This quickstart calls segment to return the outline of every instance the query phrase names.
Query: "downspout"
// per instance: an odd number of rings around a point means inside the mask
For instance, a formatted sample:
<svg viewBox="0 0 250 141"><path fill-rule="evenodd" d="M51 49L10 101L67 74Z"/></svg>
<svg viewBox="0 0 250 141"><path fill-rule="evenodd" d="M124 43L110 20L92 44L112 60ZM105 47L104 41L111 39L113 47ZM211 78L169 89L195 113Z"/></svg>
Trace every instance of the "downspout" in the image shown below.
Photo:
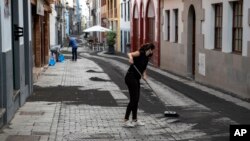
<svg viewBox="0 0 250 141"><path fill-rule="evenodd" d="M160 28L161 30L161 1L163 0L159 0L158 5L158 18L159 16L158 21L158 64L157 64L159 68L160 66L160 53L161 47L160 49L161 42L160 38L161 40L160 36L161 34L160 30L161 32Z"/></svg>

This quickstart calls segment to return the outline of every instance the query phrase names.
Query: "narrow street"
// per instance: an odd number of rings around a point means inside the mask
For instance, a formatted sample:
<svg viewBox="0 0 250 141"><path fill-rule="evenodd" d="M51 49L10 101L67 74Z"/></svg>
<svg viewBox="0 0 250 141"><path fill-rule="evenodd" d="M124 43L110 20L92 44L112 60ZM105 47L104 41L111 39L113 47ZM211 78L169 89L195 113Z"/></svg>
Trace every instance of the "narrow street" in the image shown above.
<svg viewBox="0 0 250 141"><path fill-rule="evenodd" d="M146 123L145 126L130 128L123 128L123 120L129 97L128 91L124 81L124 77L129 66L126 56L117 54L115 55L109 55L102 52L94 52L81 46L78 51L79 55L77 62L71 62L71 51L66 48L62 49L66 59L64 63L58 63L54 66L50 66L43 72L38 80L34 85L34 93L20 109L16 113L10 124L2 129L0 136L1 141L77 141L92 140L125 140L134 141L134 140L159 141L229 141L229 125L236 124L250 124L250 103L204 86L187 79L179 77L151 66L148 68L148 81L159 97L156 97L146 83L141 80L141 97L140 97L138 118ZM167 110L172 110L177 111L180 116L179 118L165 117L163 113Z"/></svg>

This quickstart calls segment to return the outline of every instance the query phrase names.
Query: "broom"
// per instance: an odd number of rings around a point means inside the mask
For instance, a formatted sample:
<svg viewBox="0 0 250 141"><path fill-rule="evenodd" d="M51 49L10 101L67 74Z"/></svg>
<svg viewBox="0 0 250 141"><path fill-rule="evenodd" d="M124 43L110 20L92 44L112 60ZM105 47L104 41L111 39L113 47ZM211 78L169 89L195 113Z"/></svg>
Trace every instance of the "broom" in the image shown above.
<svg viewBox="0 0 250 141"><path fill-rule="evenodd" d="M167 117L179 117L178 113L174 111L168 110L166 111L164 111L164 115ZM154 90L147 81L146 79L143 79L149 87L151 89L155 96L157 96L160 100L160 98L156 93ZM142 78L143 78L142 75L135 65L133 65L136 70L140 75Z"/></svg>

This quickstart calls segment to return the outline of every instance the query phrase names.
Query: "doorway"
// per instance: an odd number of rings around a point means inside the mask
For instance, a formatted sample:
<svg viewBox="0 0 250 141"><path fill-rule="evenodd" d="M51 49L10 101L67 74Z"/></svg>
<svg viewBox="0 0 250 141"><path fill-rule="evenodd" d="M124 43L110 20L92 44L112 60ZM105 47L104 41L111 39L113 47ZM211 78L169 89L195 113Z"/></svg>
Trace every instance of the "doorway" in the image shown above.
<svg viewBox="0 0 250 141"><path fill-rule="evenodd" d="M187 47L187 52L188 62L187 65L189 78L190 77L194 79L195 77L196 63L195 59L196 61L196 16L194 6L192 6L194 5L190 6L188 16L188 33L187 31L188 37L187 35L188 40Z"/></svg>
<svg viewBox="0 0 250 141"><path fill-rule="evenodd" d="M133 24L133 28L134 42L135 42L134 47L134 51L139 49L140 45L138 44L140 44L139 37L139 25L138 27L139 23L139 20L135 18L134 17Z"/></svg>
<svg viewBox="0 0 250 141"><path fill-rule="evenodd" d="M140 47L143 43L144 41L144 15L143 4L141 4L140 12L141 10L140 15Z"/></svg>
<svg viewBox="0 0 250 141"><path fill-rule="evenodd" d="M12 38L12 51L13 75L13 81L14 95L17 95L19 93L20 89L21 82L20 77L21 73L20 75L20 39L17 35L16 37L15 30L18 28L22 28L24 27L19 27L19 13L17 12L15 12L19 10L19 6L18 8L20 2L18 1L12 1L11 8L12 32L13 33Z"/></svg>
<svg viewBox="0 0 250 141"><path fill-rule="evenodd" d="M140 37L139 30L139 14L137 5L134 6L133 21L133 51L135 51L139 49L140 42L139 39L140 38L139 35Z"/></svg>

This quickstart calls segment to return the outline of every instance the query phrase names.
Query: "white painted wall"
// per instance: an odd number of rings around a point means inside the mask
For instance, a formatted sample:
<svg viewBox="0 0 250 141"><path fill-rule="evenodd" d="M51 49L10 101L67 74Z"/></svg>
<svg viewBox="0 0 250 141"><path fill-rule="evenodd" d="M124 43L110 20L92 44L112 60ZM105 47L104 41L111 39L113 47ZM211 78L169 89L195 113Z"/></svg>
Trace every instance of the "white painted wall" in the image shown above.
<svg viewBox="0 0 250 141"><path fill-rule="evenodd" d="M131 15L129 21L128 19L128 14L132 14L130 12L133 10L130 6L130 11L127 10L129 10L128 7L129 6L128 3L129 0L125 0L127 1L120 1L120 7L122 2L123 4L122 3L123 8L121 8L120 9L120 13L119 11L120 17L120 30L123 31L121 37L122 37L121 40L123 44L123 45L120 45L124 47L122 48L122 52L126 52L125 51L126 46L123 46L124 45L130 41L129 38L130 40L130 35L127 34L131 31L130 30L130 27ZM121 12L123 12L123 16L122 18L121 16ZM127 41L125 41L125 37L126 35ZM125 36L125 30L127 33ZM125 14L126 16L126 22L125 19ZM125 8L125 4L126 2L126 6ZM137 16L138 18L138 14L137 12ZM138 10L138 9L139 8L135 9ZM121 10L123 9L123 11ZM130 4L131 6L131 3ZM125 9L126 7L126 10ZM126 15L125 13L126 12Z"/></svg>
<svg viewBox="0 0 250 141"><path fill-rule="evenodd" d="M57 13L56 13L54 4L51 5L52 9L52 12L50 14L50 45L56 45L57 43L57 36L56 38L57 34L56 35L57 31L56 22Z"/></svg>
<svg viewBox="0 0 250 141"><path fill-rule="evenodd" d="M19 4L18 8L19 6L19 13L18 11L19 19L19 27L24 27L23 18L23 1L19 1L18 5ZM22 45L24 44L24 40L23 36L19 38L19 42L21 46Z"/></svg>
<svg viewBox="0 0 250 141"><path fill-rule="evenodd" d="M0 26L2 33L1 32L2 42L2 52L6 52L11 50L12 45L12 41L11 38L12 40L11 25L12 25L11 20L11 1L9 1L9 9L10 15L7 17L5 17L4 12L4 1L2 0L0 2L0 8L1 12L0 10L1 18L0 16L1 20L1 28Z"/></svg>
<svg viewBox="0 0 250 141"><path fill-rule="evenodd" d="M130 24L131 18L130 16L130 21L128 21L128 7L127 2L130 0L126 0L125 3L126 1L126 10L127 14L126 15L127 15L126 20L125 22L125 18L124 15L125 17L124 1L121 1L120 2L120 6L121 4L122 3L123 3L123 17L122 19L120 15L120 26L121 30L130 30ZM121 15L121 10L122 8L120 8L120 10L119 14ZM132 10L132 8L129 9Z"/></svg>
<svg viewBox="0 0 250 141"><path fill-rule="evenodd" d="M164 13L162 14L164 18L165 19L166 19L166 15L165 12L166 10L170 10L170 42L174 42L175 40L175 22L174 9L178 9L178 39L178 43L182 43L181 34L183 31L183 23L181 17L182 17L182 13L184 8L184 4L183 4L182 0L164 0L162 4L163 4L164 7L162 12ZM162 29L166 29L167 24L165 20L164 20L163 27ZM167 34L167 30L162 30L163 34L160 35L165 35ZM165 38L166 40L166 37Z"/></svg>
<svg viewBox="0 0 250 141"><path fill-rule="evenodd" d="M247 46L248 48L247 44L249 40L250 42L250 25L248 23L248 11L250 8L250 1L248 0L244 0L243 3L244 1L243 8L243 28L244 26L243 33L243 44L242 55L245 56L250 56L250 54L247 54Z"/></svg>
<svg viewBox="0 0 250 141"><path fill-rule="evenodd" d="M28 7L29 19L29 24L30 22L29 27L29 39L31 42L32 38L32 26L31 17L32 19L31 12L31 6ZM30 0L28 0L28 3L30 3ZM32 47L32 46L31 45L31 47Z"/></svg>
<svg viewBox="0 0 250 141"><path fill-rule="evenodd" d="M232 51L232 17L233 11L232 7L230 3L232 1L237 1L235 0L203 0L203 7L205 10L205 19L202 23L202 33L205 35L204 46L207 49L214 49L214 22L215 13L214 9L213 4L219 3L223 3L223 19L222 44L222 52L229 53L233 52ZM242 56L247 56L247 41L249 41L250 32L250 28L248 24L248 10L250 7L250 2L249 0L245 0L243 6L243 41L242 52Z"/></svg>

